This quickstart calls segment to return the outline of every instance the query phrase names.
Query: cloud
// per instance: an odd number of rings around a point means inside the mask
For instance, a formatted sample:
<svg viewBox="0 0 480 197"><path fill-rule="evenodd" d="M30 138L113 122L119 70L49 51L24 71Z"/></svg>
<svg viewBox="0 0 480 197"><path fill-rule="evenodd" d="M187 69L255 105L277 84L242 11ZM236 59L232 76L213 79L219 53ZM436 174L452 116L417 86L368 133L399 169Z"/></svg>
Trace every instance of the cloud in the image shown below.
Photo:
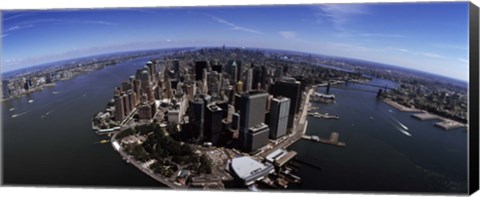
<svg viewBox="0 0 480 197"><path fill-rule="evenodd" d="M221 18L216 17L212 15L206 15L210 17L218 23L226 25L231 27L231 29L236 30L252 33L257 34L263 34L263 32L252 29L239 26Z"/></svg>
<svg viewBox="0 0 480 197"><path fill-rule="evenodd" d="M287 39L296 37L296 32L292 31L279 31L278 34L280 34L283 38Z"/></svg>
<svg viewBox="0 0 480 197"><path fill-rule="evenodd" d="M387 47L387 49L392 50L394 50L404 52L412 52L410 50L402 48L392 47Z"/></svg>
<svg viewBox="0 0 480 197"><path fill-rule="evenodd" d="M424 56L430 58L443 59L447 59L447 57L441 55L436 53L428 52L421 52L413 51L408 49L393 47L387 47L386 49L399 51L412 54L415 55L419 55Z"/></svg>
<svg viewBox="0 0 480 197"><path fill-rule="evenodd" d="M3 20L4 22L7 21L17 18L28 16L37 15L33 13L28 13L26 14L19 14L11 15L7 17L4 17Z"/></svg>
<svg viewBox="0 0 480 197"><path fill-rule="evenodd" d="M446 44L434 44L433 46L435 47L447 49L464 50L468 50L468 43L464 45L460 45Z"/></svg>
<svg viewBox="0 0 480 197"><path fill-rule="evenodd" d="M7 34L3 34L2 33L1 38L3 38L9 35Z"/></svg>
<svg viewBox="0 0 480 197"><path fill-rule="evenodd" d="M105 25L119 25L116 23L105 21L67 21L67 23L77 23L90 24Z"/></svg>
<svg viewBox="0 0 480 197"><path fill-rule="evenodd" d="M359 36L368 37L383 37L398 38L402 38L406 36L399 34L390 34L374 33L362 33L360 34L359 35Z"/></svg>
<svg viewBox="0 0 480 197"><path fill-rule="evenodd" d="M458 58L457 60L462 62L465 63L469 63L469 60L462 58Z"/></svg>
<svg viewBox="0 0 480 197"><path fill-rule="evenodd" d="M29 28L34 27L34 25L32 24L28 24L26 25L16 25L8 28L4 31L5 33L8 32L17 30Z"/></svg>
<svg viewBox="0 0 480 197"><path fill-rule="evenodd" d="M319 7L319 11L315 14L317 17L317 21L322 21L322 19L326 17L333 25L337 30L345 30L345 25L359 15L363 15L370 14L370 12L367 6L362 4L331 4L327 5L323 5Z"/></svg>
<svg viewBox="0 0 480 197"><path fill-rule="evenodd" d="M432 58L437 58L444 59L445 57L435 53L427 52L418 52L417 54Z"/></svg>
<svg viewBox="0 0 480 197"><path fill-rule="evenodd" d="M35 27L42 23L61 24L84 24L105 25L119 25L116 23L99 20L95 21L95 20L90 21L88 20L71 20L51 19L47 18L45 19L38 19L25 21L17 23L9 27L6 27L3 33L4 33L26 29Z"/></svg>

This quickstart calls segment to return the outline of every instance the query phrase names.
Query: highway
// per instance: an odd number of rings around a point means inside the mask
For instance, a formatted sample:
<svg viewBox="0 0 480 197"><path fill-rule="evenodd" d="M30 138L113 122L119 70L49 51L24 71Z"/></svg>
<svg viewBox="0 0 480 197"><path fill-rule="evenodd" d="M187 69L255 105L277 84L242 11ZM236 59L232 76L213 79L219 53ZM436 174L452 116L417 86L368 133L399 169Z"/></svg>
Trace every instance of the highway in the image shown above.
<svg viewBox="0 0 480 197"><path fill-rule="evenodd" d="M306 120L308 111L308 107L310 104L310 96L313 94L316 87L311 87L307 93L305 101L301 112L295 122L296 126L292 134L291 134L281 142L275 145L274 144L272 148L259 153L257 156L263 158L264 158L271 153L276 150L281 149L285 149L300 139L305 134L307 126L308 126L308 121Z"/></svg>

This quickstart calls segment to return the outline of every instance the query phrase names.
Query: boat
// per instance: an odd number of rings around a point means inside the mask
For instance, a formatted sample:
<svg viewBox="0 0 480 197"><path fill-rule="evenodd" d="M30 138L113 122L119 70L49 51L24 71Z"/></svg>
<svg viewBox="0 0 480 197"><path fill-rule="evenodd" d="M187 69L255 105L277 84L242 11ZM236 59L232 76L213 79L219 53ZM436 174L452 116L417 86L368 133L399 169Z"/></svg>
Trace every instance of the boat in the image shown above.
<svg viewBox="0 0 480 197"><path fill-rule="evenodd" d="M14 108L10 108L9 111L14 111L16 109Z"/></svg>
<svg viewBox="0 0 480 197"><path fill-rule="evenodd" d="M99 142L102 144L108 143L110 141L108 140L104 140L106 139L102 140Z"/></svg>
<svg viewBox="0 0 480 197"><path fill-rule="evenodd" d="M27 101L29 102L27 103L33 103L35 101L32 99Z"/></svg>

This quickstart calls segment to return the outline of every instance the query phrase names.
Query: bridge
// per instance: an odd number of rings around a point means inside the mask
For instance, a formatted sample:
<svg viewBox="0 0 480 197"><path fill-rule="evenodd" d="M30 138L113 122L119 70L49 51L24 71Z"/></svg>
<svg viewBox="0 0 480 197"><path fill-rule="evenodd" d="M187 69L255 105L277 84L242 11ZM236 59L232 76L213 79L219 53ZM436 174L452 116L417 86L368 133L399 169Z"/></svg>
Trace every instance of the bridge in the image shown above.
<svg viewBox="0 0 480 197"><path fill-rule="evenodd" d="M344 83L347 85L349 85L347 84L351 82L353 83L367 86L380 88L382 89L395 90L395 88L388 87L387 83L385 86L384 86L372 84L369 84L364 82L353 80L348 80Z"/></svg>

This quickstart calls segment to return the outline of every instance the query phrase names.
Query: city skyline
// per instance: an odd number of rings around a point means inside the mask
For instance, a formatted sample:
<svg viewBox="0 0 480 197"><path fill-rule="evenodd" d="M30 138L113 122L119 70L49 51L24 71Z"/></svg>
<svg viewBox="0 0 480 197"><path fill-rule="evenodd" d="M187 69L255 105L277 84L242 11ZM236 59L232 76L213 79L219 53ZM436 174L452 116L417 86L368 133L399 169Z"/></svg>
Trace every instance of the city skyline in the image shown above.
<svg viewBox="0 0 480 197"><path fill-rule="evenodd" d="M211 7L181 8L177 7L163 8L55 10L35 11L2 11L2 73L54 61L97 54L132 50L195 46L221 46L271 48L353 58L400 66L468 81L468 2L449 3L411 3L397 4L391 3L369 4L322 4L314 5Z"/></svg>

